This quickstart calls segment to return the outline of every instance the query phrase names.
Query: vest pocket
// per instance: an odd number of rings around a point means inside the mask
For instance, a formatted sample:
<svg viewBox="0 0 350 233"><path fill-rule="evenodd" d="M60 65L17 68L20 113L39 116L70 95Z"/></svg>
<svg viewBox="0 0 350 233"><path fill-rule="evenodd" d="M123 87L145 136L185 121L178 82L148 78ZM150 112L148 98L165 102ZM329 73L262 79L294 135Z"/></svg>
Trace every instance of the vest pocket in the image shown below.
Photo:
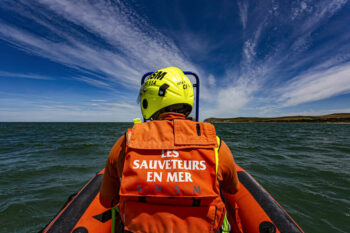
<svg viewBox="0 0 350 233"><path fill-rule="evenodd" d="M125 214L125 229L134 232L151 233L173 233L177 232L182 233L197 233L214 232L214 223L216 216L216 206L213 205L209 206L200 206L192 207L194 206L168 205L160 205L127 200L124 207Z"/></svg>

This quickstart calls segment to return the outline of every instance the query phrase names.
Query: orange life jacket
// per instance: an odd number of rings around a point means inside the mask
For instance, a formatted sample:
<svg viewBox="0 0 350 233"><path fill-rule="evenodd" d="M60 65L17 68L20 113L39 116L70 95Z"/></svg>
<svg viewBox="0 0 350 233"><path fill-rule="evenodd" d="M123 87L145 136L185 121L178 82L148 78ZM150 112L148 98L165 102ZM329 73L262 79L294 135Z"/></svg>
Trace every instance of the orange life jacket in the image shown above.
<svg viewBox="0 0 350 233"><path fill-rule="evenodd" d="M216 232L222 224L225 210L224 205L220 197L220 192L217 177L217 163L215 155L215 149L218 145L214 126L208 123L200 123L187 120L176 119L172 121L166 120L135 124L133 128L128 130L127 135L126 151L120 191L120 211L126 230L134 232L150 232L154 233L177 232L185 233L194 232Z"/></svg>

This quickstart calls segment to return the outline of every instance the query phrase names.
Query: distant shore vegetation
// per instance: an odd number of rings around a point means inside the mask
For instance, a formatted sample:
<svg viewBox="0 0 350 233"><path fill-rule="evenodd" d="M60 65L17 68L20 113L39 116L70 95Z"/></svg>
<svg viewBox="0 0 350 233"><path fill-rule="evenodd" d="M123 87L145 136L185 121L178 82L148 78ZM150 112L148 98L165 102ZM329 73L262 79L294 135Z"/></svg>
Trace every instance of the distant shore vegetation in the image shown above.
<svg viewBox="0 0 350 233"><path fill-rule="evenodd" d="M226 118L213 118L215 117L205 119L204 121L206 122L215 123L229 123L262 122L271 122L294 123L299 123L297 122L304 123L350 123L350 113L335 113L333 114L317 116L294 116L272 117L248 117Z"/></svg>

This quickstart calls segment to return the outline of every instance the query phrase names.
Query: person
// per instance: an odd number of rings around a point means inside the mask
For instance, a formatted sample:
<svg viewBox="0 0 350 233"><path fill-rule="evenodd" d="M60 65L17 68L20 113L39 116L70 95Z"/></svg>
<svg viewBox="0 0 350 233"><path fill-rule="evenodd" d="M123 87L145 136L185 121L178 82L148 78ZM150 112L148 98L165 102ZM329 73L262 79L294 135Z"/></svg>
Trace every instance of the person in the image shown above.
<svg viewBox="0 0 350 233"><path fill-rule="evenodd" d="M221 228L225 214L224 194L235 194L238 189L238 179L233 157L226 143L216 136L215 128L211 123L197 122L186 119L192 110L194 98L192 83L178 67L168 67L154 72L141 87L138 99L144 119L151 121L140 123L136 123L116 142L111 151L108 158L100 191L100 201L107 209L118 205L125 232L155 232L159 233L172 232L217 232ZM227 210L235 212L227 205Z"/></svg>

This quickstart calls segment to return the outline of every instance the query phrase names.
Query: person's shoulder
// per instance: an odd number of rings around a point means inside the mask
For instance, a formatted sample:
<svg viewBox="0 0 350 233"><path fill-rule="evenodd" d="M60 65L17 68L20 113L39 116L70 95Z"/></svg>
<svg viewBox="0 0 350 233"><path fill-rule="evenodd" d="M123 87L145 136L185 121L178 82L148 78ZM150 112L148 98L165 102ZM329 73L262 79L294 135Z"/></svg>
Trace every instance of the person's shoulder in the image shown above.
<svg viewBox="0 0 350 233"><path fill-rule="evenodd" d="M123 135L119 137L119 138L114 145L114 146L118 146L120 144L121 145L125 140L125 134L123 134Z"/></svg>
<svg viewBox="0 0 350 233"><path fill-rule="evenodd" d="M232 156L232 153L230 149L224 140L219 137L220 139L219 149L219 153L220 155L224 154L225 155Z"/></svg>
<svg viewBox="0 0 350 233"><path fill-rule="evenodd" d="M122 135L115 143L112 148L110 153L110 157L114 157L119 155L120 150L121 150L125 143L125 135Z"/></svg>

